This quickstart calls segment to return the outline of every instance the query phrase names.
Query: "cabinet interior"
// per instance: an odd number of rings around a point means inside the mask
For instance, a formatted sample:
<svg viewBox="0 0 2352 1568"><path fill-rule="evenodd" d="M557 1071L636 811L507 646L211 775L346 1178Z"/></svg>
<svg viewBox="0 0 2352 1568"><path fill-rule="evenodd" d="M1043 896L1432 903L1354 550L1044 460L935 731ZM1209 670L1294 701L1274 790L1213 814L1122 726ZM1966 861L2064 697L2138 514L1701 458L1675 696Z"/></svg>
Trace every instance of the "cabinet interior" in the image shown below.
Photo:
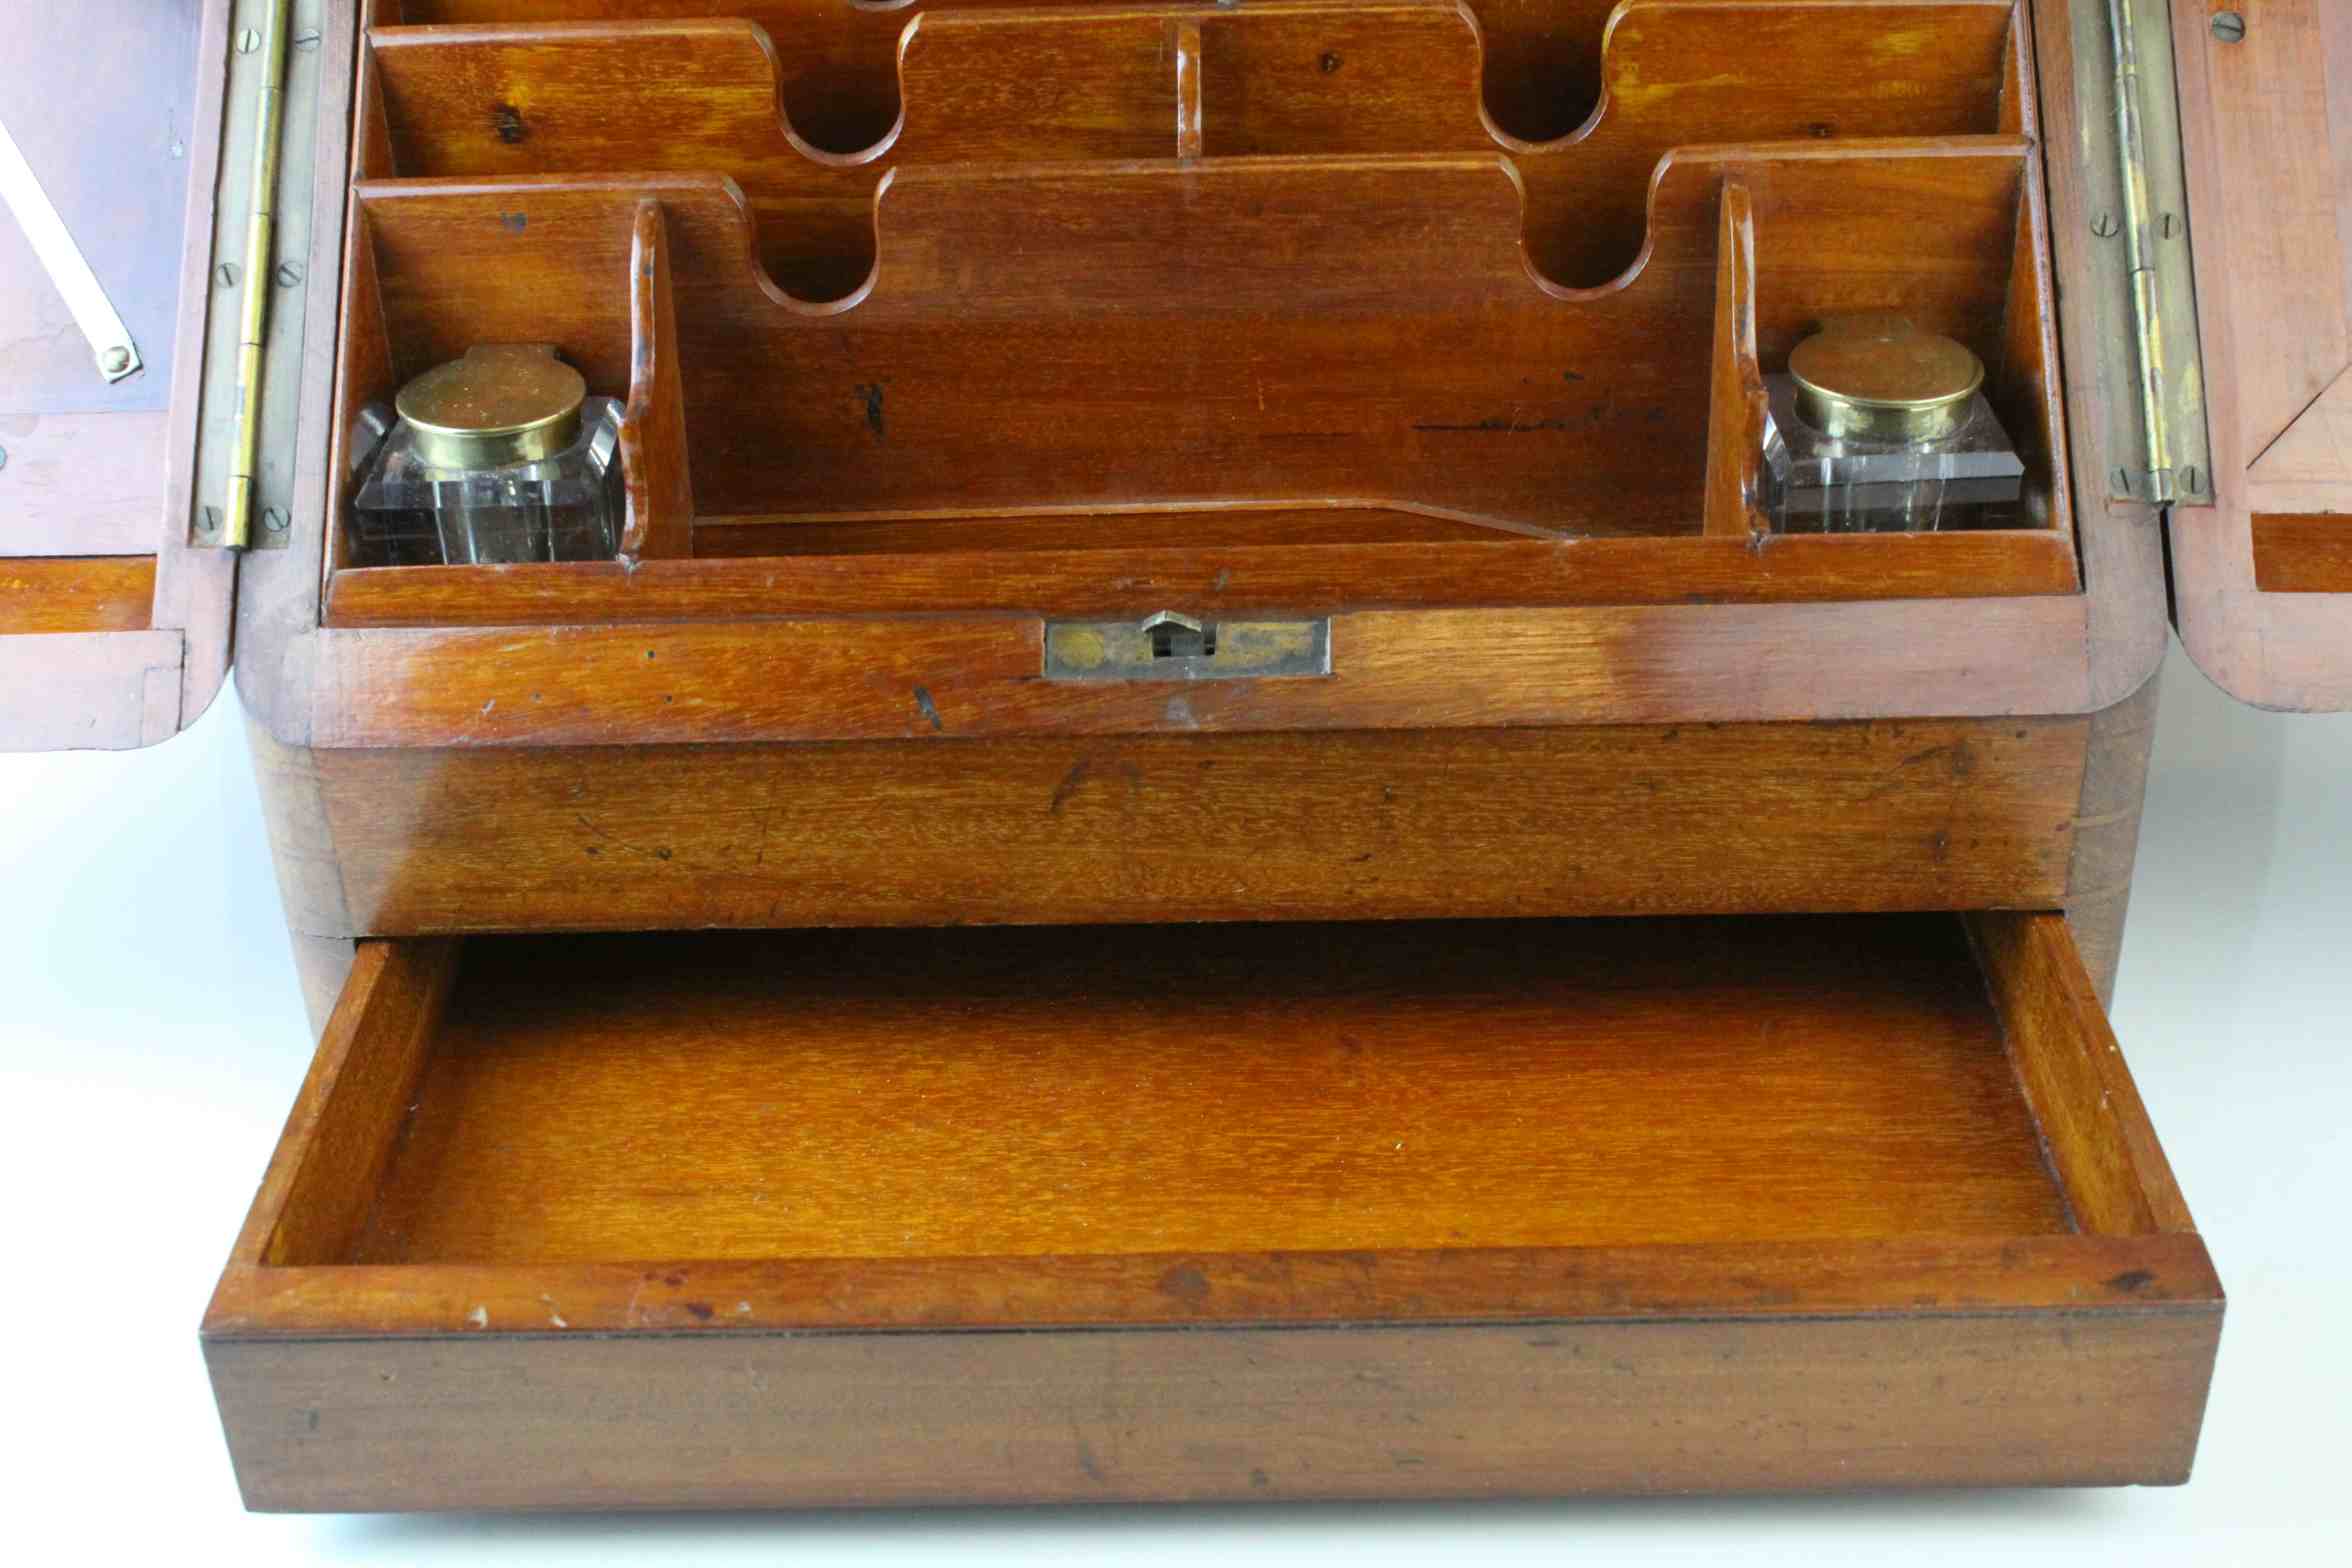
<svg viewBox="0 0 2352 1568"><path fill-rule="evenodd" d="M2076 1222L2047 1158L1987 983L1954 916L1735 919L472 938L409 1049L374 1064L378 1154L325 1168L296 1193L267 1255L277 1265L583 1263L646 1258L920 1258L1649 1245L2072 1234Z"/></svg>
<svg viewBox="0 0 2352 1568"><path fill-rule="evenodd" d="M331 499L328 624L415 625L913 610L1125 615L1186 603L1265 608L1971 597L2075 592L2029 50L2022 14L2005 0L1928 4L1547 0L1313 0L1250 6L869 7L826 2L380 0L363 49L337 402L344 487ZM498 568L369 566L352 533L361 413L423 369L486 341L546 341L630 410L624 560ZM1969 344L2029 475L2021 500L1943 534L1775 536L1759 507L1762 378L1827 317L1884 308Z"/></svg>

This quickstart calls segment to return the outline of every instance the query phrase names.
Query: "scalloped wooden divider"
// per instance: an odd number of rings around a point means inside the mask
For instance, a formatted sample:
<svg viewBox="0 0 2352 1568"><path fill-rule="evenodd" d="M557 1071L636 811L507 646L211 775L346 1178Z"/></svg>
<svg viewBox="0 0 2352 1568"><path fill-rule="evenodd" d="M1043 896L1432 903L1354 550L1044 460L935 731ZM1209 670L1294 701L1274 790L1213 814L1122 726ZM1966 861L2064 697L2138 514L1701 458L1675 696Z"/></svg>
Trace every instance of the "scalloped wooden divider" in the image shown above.
<svg viewBox="0 0 2352 1568"><path fill-rule="evenodd" d="M882 195L879 282L853 309L818 314L774 295L751 264L748 215L730 186L710 176L496 183L362 182L357 203L372 238L394 369L402 377L480 342L527 336L558 342L597 386L626 384L626 314L616 297L639 199L658 198L669 217L687 423L701 525L1201 506L1358 505L1425 511L1524 532L1694 534L1702 523L1720 180L1735 173L1756 197L1758 344L1768 363L1827 311L1894 307L1999 359L2027 145L2008 137L1938 146L1877 144L1719 149L1670 157L1656 189L1649 261L1621 288L1561 297L1531 279L1518 249L1519 193L1503 158L1280 160L900 171Z"/></svg>
<svg viewBox="0 0 2352 1568"><path fill-rule="evenodd" d="M898 34L917 9L934 20L1008 10L1081 11L1099 0L927 0L921 5L852 4L850 0L404 0L378 0L378 20L384 24L531 23L733 17L756 23L773 37L777 58L778 98L794 125L813 145L842 154L866 149L886 135L899 114ZM1598 100L1602 39L1614 0L1435 0L1445 9L1473 14L1485 44L1483 103L1497 125L1509 135L1534 141L1566 134L1584 121ZM1306 58L1321 72L1323 54L1338 53L1343 65L1337 74L1364 80L1343 42L1322 45Z"/></svg>
<svg viewBox="0 0 2352 1568"><path fill-rule="evenodd" d="M1479 58L1476 34L1450 0L1295 0L1235 12L1207 6L922 15L907 25L898 66L908 113L890 139L848 159L812 153L779 102L781 62L760 26L736 20L374 30L372 59L388 129L389 160L363 173L417 177L599 174L629 170L725 173L743 187L760 222L762 258L781 288L811 302L847 298L867 281L873 260L872 195L887 168L927 164L1155 159L1175 155L1408 153L1484 149L1490 145L1476 110ZM1179 125L1179 96L1209 105L1205 135L1186 148Z"/></svg>
<svg viewBox="0 0 2352 1568"><path fill-rule="evenodd" d="M1481 50L1475 24L1450 0L1296 0L1267 6L926 13L908 27L900 63L907 119L895 139L848 162L815 158L779 107L781 61L761 29L745 21L622 22L550 28L378 29L374 51L392 136L391 173L431 177L656 170L727 173L744 187L759 218L763 258L782 287L804 300L842 299L866 280L874 251L864 201L886 166L1200 156L1512 151L1527 188L1526 242L1541 271L1566 286L1599 287L1632 266L1644 242L1644 190L1660 158L1674 146L1988 133L2003 122L2004 83L2017 67L2010 0L1630 0L1614 15L1605 60L1608 94L1592 122L1568 137L1535 145L1496 137L1477 112ZM1191 60L1197 146L1179 136L1179 74Z"/></svg>

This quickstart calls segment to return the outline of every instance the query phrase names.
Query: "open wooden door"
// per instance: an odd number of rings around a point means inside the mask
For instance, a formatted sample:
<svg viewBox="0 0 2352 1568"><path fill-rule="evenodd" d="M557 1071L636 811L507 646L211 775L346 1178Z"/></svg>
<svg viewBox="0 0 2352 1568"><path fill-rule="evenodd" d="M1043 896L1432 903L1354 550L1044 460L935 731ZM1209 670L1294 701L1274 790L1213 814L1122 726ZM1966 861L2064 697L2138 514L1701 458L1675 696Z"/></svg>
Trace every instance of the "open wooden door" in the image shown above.
<svg viewBox="0 0 2352 1568"><path fill-rule="evenodd" d="M208 324L234 332L236 288L210 278L225 102L235 47L232 0L89 0L80 5L12 7L0 61L0 176L9 198L0 211L0 634L0 750L133 747L167 739L201 713L219 689L228 665L235 556L200 544L194 477Z"/></svg>
<svg viewBox="0 0 2352 1568"><path fill-rule="evenodd" d="M2176 622L2192 659L2218 684L2250 703L2292 711L2352 708L2352 7L2339 0L2173 0L2173 31L2216 506L2174 508L2169 521Z"/></svg>

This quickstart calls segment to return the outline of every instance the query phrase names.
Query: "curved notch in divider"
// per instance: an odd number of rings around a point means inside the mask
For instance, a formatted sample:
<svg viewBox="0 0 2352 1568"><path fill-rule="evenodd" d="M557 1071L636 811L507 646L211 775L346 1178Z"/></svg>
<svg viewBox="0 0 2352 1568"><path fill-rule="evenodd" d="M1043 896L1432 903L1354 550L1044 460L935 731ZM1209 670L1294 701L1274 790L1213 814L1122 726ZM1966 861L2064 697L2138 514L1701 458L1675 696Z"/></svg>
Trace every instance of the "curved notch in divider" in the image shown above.
<svg viewBox="0 0 2352 1568"><path fill-rule="evenodd" d="M1501 138L1477 110L1481 53L1476 25L1454 0L1291 0L1241 9L1168 7L925 14L906 25L898 64L907 112L892 141L849 158L812 157L778 109L780 59L759 27L744 21L610 23L567 27L378 29L375 49L401 172L424 176L584 173L628 168L727 172L743 186L760 218L761 255L781 288L804 301L841 301L870 277L873 239L867 203L885 167L1160 157L1203 156L1512 151L1527 187L1527 248L1542 273L1566 287L1600 287L1630 268L1644 244L1644 189L1660 158L1676 146L1989 133L2000 123L2004 80L2019 69L2008 0L1628 0L1610 18L1606 99L1583 129L1552 143Z"/></svg>
<svg viewBox="0 0 2352 1568"><path fill-rule="evenodd" d="M1641 189L1659 159L1673 148L1773 141L1801 142L1959 136L1997 132L2012 38L2012 0L1626 0L1613 11L1602 56L1603 92L1589 122L1569 136L1550 142L1510 144L1528 187L1530 253L1542 273L1569 287L1598 287L1632 265L1644 242Z"/></svg>
<svg viewBox="0 0 2352 1568"><path fill-rule="evenodd" d="M626 510L620 554L622 561L688 558L692 553L693 498L689 467L675 302L667 246L667 226L659 201L640 199L633 220L629 285L630 383L620 441Z"/></svg>
<svg viewBox="0 0 2352 1568"><path fill-rule="evenodd" d="M1723 184L1711 381L1703 532L1712 535L1750 536L1768 531L1769 523L1760 508L1762 457L1768 401L1756 350L1754 215L1747 184L1732 178Z"/></svg>
<svg viewBox="0 0 2352 1568"><path fill-rule="evenodd" d="M591 378L627 364L595 305L627 258L636 203L656 197L667 220L698 520L802 521L1244 506L1374 506L1423 511L1527 533L1692 534L1702 526L1705 471L1679 459L1705 442L1718 279L1719 188L1734 173L1756 198L1759 345L1767 364L1828 308L1894 308L1989 351L2001 333L2026 143L1993 137L1946 148L1888 145L1708 149L1669 156L1655 186L1647 261L1609 290L1564 295L1531 279L1519 245L1520 191L1502 157L1260 160L899 171L882 194L876 286L855 307L820 316L778 298L749 260L749 215L733 187L714 177L460 185L362 183L355 193L376 238L387 330L400 355L422 361L521 333L566 344Z"/></svg>
<svg viewBox="0 0 2352 1568"><path fill-rule="evenodd" d="M814 154L782 108L779 54L762 28L742 19L378 29L371 35L395 170L409 177L489 177L641 170L723 172L742 185L761 221L761 254L780 288L811 303L843 300L867 282L873 256L869 201L886 169L928 164L1105 161L1261 152L1334 154L1482 150L1492 146L1476 110L1479 52L1475 30L1452 0L1291 0L1230 12L1207 4L918 16L904 25L896 67L907 112L884 140L849 157ZM1206 100L1211 112L1187 121L1180 106Z"/></svg>
<svg viewBox="0 0 2352 1568"><path fill-rule="evenodd" d="M628 15L655 22L724 15L759 25L773 38L777 60L778 100L798 131L814 147L845 154L869 149L899 121L902 100L896 56L901 29L918 11L932 23L1040 8L1040 0L927 0L880 4L872 0L630 0ZM1598 61L1606 19L1615 0L1468 0L1487 42L1484 101L1495 122L1512 135L1533 141L1561 135L1583 122L1598 96ZM543 24L613 20L613 0L407 0L402 20L410 24ZM1324 54L1338 53L1343 77L1356 65L1343 43L1323 45L1301 63L1320 72ZM1046 7L1065 16L1085 14L1091 0L1064 0ZM1255 3L1226 14L1260 9Z"/></svg>

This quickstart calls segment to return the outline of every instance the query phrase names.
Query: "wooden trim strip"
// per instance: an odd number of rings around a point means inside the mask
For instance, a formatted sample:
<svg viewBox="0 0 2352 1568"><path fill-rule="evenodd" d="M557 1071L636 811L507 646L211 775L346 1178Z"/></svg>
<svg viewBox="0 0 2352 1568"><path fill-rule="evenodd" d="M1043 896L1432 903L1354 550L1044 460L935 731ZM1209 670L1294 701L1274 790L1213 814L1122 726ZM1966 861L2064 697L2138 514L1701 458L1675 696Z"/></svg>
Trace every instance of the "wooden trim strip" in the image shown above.
<svg viewBox="0 0 2352 1568"><path fill-rule="evenodd" d="M806 620L708 625L428 631L336 631L318 637L310 744L323 747L681 743L1087 734L1843 719L1892 712L1962 716L2074 713L2086 707L2085 606L2079 597L1812 606L1800 639L1773 606L1669 606L1587 610L1368 611L1332 617L1332 676L1187 683L1067 683L1042 680L1042 622L1034 618Z"/></svg>
<svg viewBox="0 0 2352 1568"><path fill-rule="evenodd" d="M1969 930L2009 1037L2012 1057L2057 1177L2081 1228L2092 1234L2119 1236L2190 1232L2192 1221L2062 915L1986 913L1968 916Z"/></svg>
<svg viewBox="0 0 2352 1568"><path fill-rule="evenodd" d="M225 1274L203 1327L207 1339L468 1334L743 1333L1216 1327L1841 1317L1870 1313L1989 1315L2039 1311L2211 1311L2220 1291L2201 1240L2180 1236L1915 1239L1863 1242L1395 1252L575 1264L259 1267L241 1259Z"/></svg>

